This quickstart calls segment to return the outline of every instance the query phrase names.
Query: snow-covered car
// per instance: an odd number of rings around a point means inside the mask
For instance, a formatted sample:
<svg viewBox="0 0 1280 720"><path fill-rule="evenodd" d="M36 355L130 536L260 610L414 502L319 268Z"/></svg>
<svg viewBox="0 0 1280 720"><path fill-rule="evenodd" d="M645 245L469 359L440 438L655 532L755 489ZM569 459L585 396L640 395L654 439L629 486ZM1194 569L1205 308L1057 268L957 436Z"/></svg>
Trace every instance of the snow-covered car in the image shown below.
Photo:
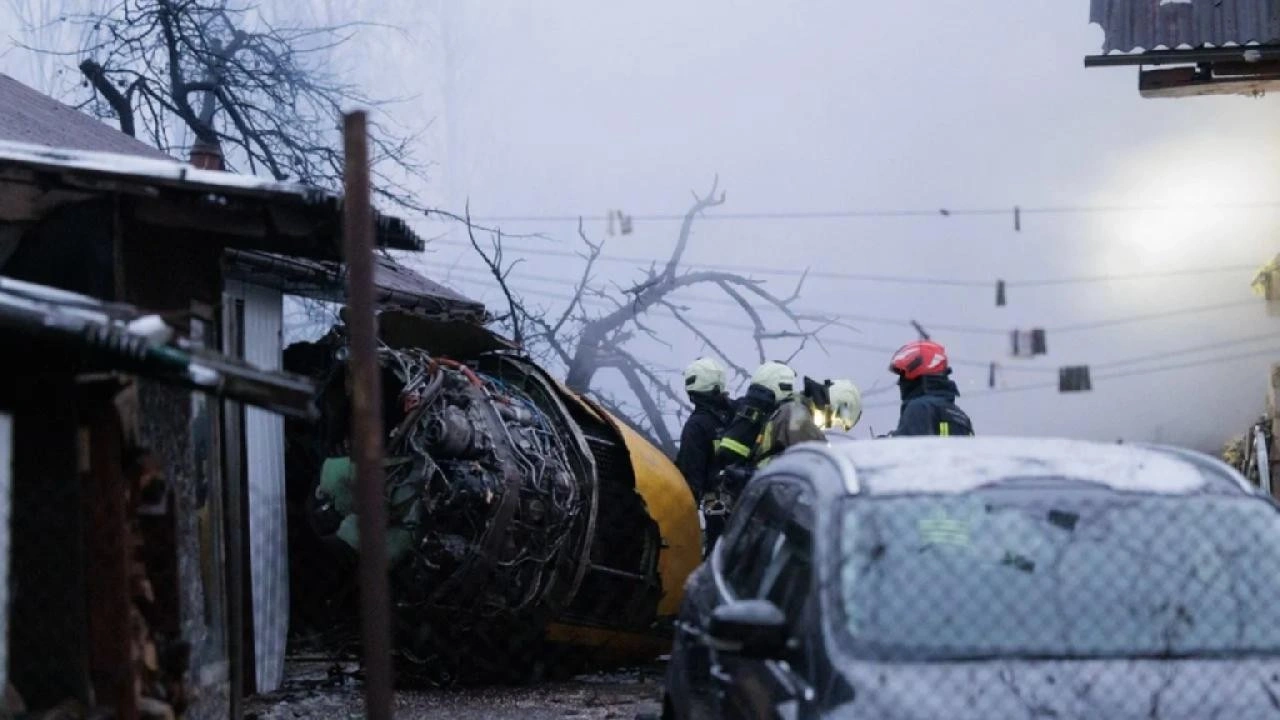
<svg viewBox="0 0 1280 720"><path fill-rule="evenodd" d="M746 717L987 720L993 718L1280 718L1280 514L1276 504L1227 466L1202 454L1173 448L1042 439L960 438L898 438L874 441L800 445L779 457L749 483L722 541L688 581L668 670L663 714L670 718Z"/></svg>

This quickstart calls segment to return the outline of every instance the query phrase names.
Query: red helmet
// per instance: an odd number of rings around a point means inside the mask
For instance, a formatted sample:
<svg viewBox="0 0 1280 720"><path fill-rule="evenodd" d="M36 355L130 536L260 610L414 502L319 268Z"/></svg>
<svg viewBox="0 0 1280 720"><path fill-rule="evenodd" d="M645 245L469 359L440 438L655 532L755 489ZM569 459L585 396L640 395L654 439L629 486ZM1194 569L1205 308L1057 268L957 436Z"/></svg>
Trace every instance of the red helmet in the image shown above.
<svg viewBox="0 0 1280 720"><path fill-rule="evenodd" d="M907 380L913 380L928 375L938 375L945 374L949 368L945 347L935 342L924 340L909 343L900 348L893 356L889 369Z"/></svg>

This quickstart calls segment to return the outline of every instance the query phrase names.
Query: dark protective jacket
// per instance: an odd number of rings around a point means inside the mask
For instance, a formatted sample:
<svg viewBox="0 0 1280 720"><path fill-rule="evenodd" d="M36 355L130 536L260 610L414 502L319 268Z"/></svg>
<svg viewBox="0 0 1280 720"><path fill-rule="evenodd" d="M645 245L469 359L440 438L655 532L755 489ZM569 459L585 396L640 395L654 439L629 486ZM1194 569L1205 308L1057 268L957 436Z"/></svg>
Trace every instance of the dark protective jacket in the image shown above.
<svg viewBox="0 0 1280 720"><path fill-rule="evenodd" d="M749 464L753 454L756 441L766 421L776 408L777 403L773 392L767 388L754 384L749 387L745 396L737 402L738 407L718 443L715 458L715 468L717 473L727 468Z"/></svg>
<svg viewBox="0 0 1280 720"><path fill-rule="evenodd" d="M902 404L899 424L892 436L969 436L974 434L972 423L967 415L954 402L959 393L955 383L945 376L925 376L916 380L901 383Z"/></svg>
<svg viewBox="0 0 1280 720"><path fill-rule="evenodd" d="M808 441L825 441L825 435L815 423L810 401L803 397L797 397L780 405L765 424L757 441L753 461L758 467L764 465L773 457L793 445Z"/></svg>
<svg viewBox="0 0 1280 720"><path fill-rule="evenodd" d="M720 393L689 393L694 409L683 428L675 463L693 492L695 498L699 499L712 482L715 473L714 460L717 441L733 417L733 404L726 394Z"/></svg>

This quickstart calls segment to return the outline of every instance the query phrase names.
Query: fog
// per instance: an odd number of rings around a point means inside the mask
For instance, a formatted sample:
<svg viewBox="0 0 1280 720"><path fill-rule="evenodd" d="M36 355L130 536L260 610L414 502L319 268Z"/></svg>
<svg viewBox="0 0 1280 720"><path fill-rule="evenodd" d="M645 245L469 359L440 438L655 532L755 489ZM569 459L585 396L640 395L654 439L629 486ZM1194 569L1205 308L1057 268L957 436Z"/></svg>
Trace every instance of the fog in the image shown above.
<svg viewBox="0 0 1280 720"><path fill-rule="evenodd" d="M1150 276L1165 271L1262 264L1275 254L1280 206L1241 207L1280 201L1276 99L1230 97L1146 101L1137 94L1137 68L1084 69L1082 58L1101 48L1102 32L1088 23L1086 0L967 3L914 0L878 4L825 0L797 3L657 0L639 5L571 0L301 3L267 0L263 11L336 23L357 18L390 26L363 28L335 61L375 95L404 98L386 111L406 127L425 127L422 155L435 163L422 195L431 203L491 219L509 233L544 233L545 239L510 239L507 253L525 257L511 281L529 302L557 310L579 266L561 253L578 248L574 221L532 219L589 216L584 229L611 255L663 259L674 241L679 223L645 216L681 214L717 174L728 201L696 224L688 263L741 264L778 270L754 275L785 296L801 270L893 276L896 282L811 277L798 304L809 310L886 319L826 330L827 347L808 346L793 362L802 375L851 378L869 394L859 434L886 432L897 422L897 399L886 368L892 349L915 337L912 318L950 349L965 408L980 434L1026 434L1172 442L1213 450L1264 411L1268 367L1280 354L1280 343L1265 337L1279 322L1249 290L1252 271ZM439 238L416 266L501 311L501 299L454 224L418 219L422 234ZM0 27L11 27L0 70L46 91L59 91L56 63L11 45L22 34L14 13L59 3L16 2L0 7ZM659 372L673 374L705 349L674 322L654 316L662 343L641 336L629 346ZM757 359L742 316L722 304L705 304L691 313L712 320L705 330L750 367ZM1046 327L1049 355L1034 360L1010 358L1007 330ZM1093 391L1067 395L1056 391L1057 367L1072 364L1094 366ZM625 286L643 276L633 264L604 261L596 277ZM614 208L635 216L634 233L609 237L603 215ZM1136 274L1147 277L1064 283L1060 279ZM994 303L997 278L1009 282L1005 307ZM785 358L794 346L778 341L770 355ZM48 27L45 40L75 44ZM1014 229L1013 206L1023 207L1020 231ZM987 364L1000 364L990 389ZM684 296L715 297L705 288Z"/></svg>

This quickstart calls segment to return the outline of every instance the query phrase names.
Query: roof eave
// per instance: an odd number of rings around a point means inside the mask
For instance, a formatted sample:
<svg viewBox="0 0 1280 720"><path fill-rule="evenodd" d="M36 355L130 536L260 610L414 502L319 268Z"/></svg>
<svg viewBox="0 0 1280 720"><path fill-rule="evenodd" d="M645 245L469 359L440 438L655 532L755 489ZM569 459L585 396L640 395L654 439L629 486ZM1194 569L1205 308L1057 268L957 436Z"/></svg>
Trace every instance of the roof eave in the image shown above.
<svg viewBox="0 0 1280 720"><path fill-rule="evenodd" d="M289 247L269 243L253 244L253 238L274 234L283 244L312 242L308 247L298 246L296 254L323 259L338 259L341 255L342 197L318 188L217 171L202 170L176 161L99 152L62 150L35 145L0 141L0 183L26 184L86 194L117 193L137 197L153 207L164 207L158 214L165 225L187 224L243 238L232 246L294 254ZM402 219L375 212L376 241L379 247L416 252L424 249L424 242ZM246 225L238 228L234 222L210 223L210 212L229 220L233 205L248 210L236 217ZM325 236L324 242L316 243L317 234Z"/></svg>

